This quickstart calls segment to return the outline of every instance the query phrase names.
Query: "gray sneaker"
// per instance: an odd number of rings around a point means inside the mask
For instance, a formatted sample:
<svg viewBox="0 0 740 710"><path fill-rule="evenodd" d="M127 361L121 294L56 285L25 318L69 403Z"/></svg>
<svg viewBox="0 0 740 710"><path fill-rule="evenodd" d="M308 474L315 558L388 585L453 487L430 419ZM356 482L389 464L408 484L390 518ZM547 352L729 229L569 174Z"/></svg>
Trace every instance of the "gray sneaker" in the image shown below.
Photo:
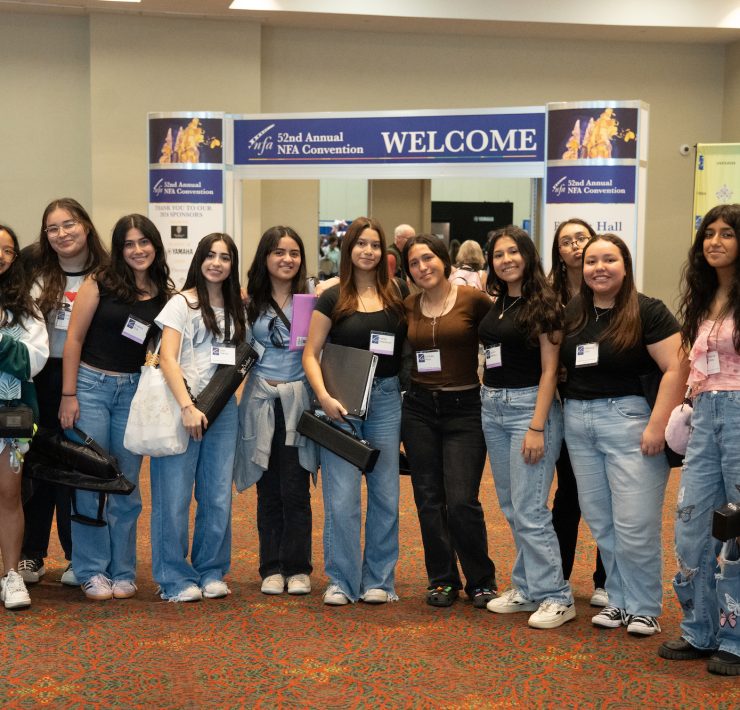
<svg viewBox="0 0 740 710"><path fill-rule="evenodd" d="M26 584L31 584L38 583L45 573L46 572L43 560L39 558L35 559L25 558L19 561L17 572L20 574Z"/></svg>

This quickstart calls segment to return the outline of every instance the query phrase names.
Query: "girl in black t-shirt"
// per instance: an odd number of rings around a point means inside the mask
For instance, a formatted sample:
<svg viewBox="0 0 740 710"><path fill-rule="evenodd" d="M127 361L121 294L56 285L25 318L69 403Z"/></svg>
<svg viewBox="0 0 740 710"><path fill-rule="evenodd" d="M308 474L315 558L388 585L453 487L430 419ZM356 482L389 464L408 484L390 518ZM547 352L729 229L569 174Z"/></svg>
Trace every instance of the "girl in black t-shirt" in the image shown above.
<svg viewBox="0 0 740 710"><path fill-rule="evenodd" d="M583 280L580 293L566 308L566 333L561 350L561 362L567 369L568 378L562 389L565 399L564 412L565 436L577 481L580 507L599 547L604 562L609 605L591 619L596 626L614 629L626 624L628 633L645 636L661 631L657 618L662 611L661 548L662 507L669 466L663 452L665 426L671 409L681 401L687 373L676 320L660 301L638 294L633 281L631 255L625 243L613 234L594 236L583 249ZM652 413L645 396L640 376L654 373L662 380Z"/></svg>
<svg viewBox="0 0 740 710"><path fill-rule="evenodd" d="M405 284L390 281L388 272L384 234L377 220L361 217L353 221L343 238L340 265L340 283L322 294L313 313L303 359L304 371L324 412L339 422L347 413L346 407L326 390L318 357L326 341L376 352L378 358L367 417L354 423L355 430L381 452L372 472L366 472L367 502L364 555L361 546L361 491L362 471L327 449L321 448L321 475L325 514L324 533L324 556L329 585L324 595L324 604L342 605L359 600L375 604L396 600L395 573L398 549L399 460L401 401L398 377L402 344L406 336L406 324L401 297Z"/></svg>
<svg viewBox="0 0 740 710"><path fill-rule="evenodd" d="M546 280L534 245L525 231L510 225L493 234L488 255L490 292L497 300L479 326L479 335L485 349L486 366L482 391L482 423L501 509L510 525L517 550L512 576L512 588L487 604L488 610L499 613L532 612L528 624L535 628L555 628L576 617L571 589L563 577L558 545L547 501L562 438L562 415L559 402L554 398L557 380L561 322L561 311L555 295Z"/></svg>

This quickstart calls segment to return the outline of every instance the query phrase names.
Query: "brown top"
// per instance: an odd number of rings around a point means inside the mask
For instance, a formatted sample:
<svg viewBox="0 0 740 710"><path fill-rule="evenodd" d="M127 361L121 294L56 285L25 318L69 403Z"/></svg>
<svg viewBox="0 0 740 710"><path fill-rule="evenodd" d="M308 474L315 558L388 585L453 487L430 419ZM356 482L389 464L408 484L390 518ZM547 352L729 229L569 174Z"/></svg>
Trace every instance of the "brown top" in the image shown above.
<svg viewBox="0 0 740 710"><path fill-rule="evenodd" d="M478 373L478 325L493 305L488 295L475 288L458 285L455 304L449 312L438 318L433 333L432 319L421 314L420 294L410 296L404 300L408 322L408 339L414 352L439 349L441 358L441 371L418 373L415 356L411 380L415 383L431 389L471 386L479 384Z"/></svg>

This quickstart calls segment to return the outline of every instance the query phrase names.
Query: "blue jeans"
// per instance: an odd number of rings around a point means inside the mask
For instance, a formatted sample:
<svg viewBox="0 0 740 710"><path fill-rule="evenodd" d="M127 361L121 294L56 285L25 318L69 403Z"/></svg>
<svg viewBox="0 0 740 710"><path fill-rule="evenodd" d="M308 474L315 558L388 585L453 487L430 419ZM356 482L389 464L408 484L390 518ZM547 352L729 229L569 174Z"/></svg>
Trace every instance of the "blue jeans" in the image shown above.
<svg viewBox="0 0 740 710"><path fill-rule="evenodd" d="M662 610L662 546L661 541L662 509L669 468L665 455L643 456L640 447L641 436L650 418L650 409L644 397L627 396L592 400L566 400L564 410L565 437L576 477L580 507L600 550L606 572L606 584L610 605L624 609L631 615L659 616Z"/></svg>
<svg viewBox="0 0 740 710"><path fill-rule="evenodd" d="M728 502L740 502L740 391L712 391L699 394L693 404L692 427L679 487L675 533L679 570L673 582L683 613L681 635L694 646L703 649L719 649L740 655L740 566L736 546L725 545L718 569L717 557L723 544L711 536L713 511ZM730 612L735 614L735 627L730 622Z"/></svg>
<svg viewBox="0 0 740 710"><path fill-rule="evenodd" d="M152 458L150 466L152 495L151 529L153 577L159 585L162 598L167 599L175 596L191 585L203 587L209 582L222 580L229 570L231 558L231 535L232 477L238 429L237 399L232 398L214 421L210 423L201 441L190 439L187 450L182 454ZM197 503L192 548L188 562L189 540L189 515L193 492Z"/></svg>
<svg viewBox="0 0 740 710"><path fill-rule="evenodd" d="M362 472L347 461L324 448L320 449L322 486L325 517L323 538L325 570L331 584L336 584L351 601L357 601L368 589L382 589L395 601L395 567L398 559L399 457L401 409L400 387L397 377L374 379L367 420L354 422L359 434L381 452L372 472L366 473L367 497L367 512L365 526L365 550L363 556L361 544L361 490Z"/></svg>
<svg viewBox="0 0 740 710"><path fill-rule="evenodd" d="M72 521L72 563L78 580L83 584L99 573L112 579L134 581L136 574L136 525L142 507L138 481L142 457L131 453L122 446L131 403L136 390L139 374L112 375L98 372L81 365L78 372L77 391L80 413L77 426L116 458L123 475L138 487L129 495L108 495L103 516L107 523L107 527L95 527ZM93 518L97 517L99 493L79 490L75 492L78 512Z"/></svg>
<svg viewBox="0 0 740 710"><path fill-rule="evenodd" d="M552 516L547 504L554 473L555 462L559 454L562 440L562 412L558 400L553 401L544 429L545 452L542 459L534 465L525 463L521 449L523 440L533 417L539 388L501 389L483 386L481 391L482 409L482 424L500 507L511 528L517 552L511 578L513 587L518 589L525 598L538 602L549 600L568 605L574 603L568 583L564 581L558 541L552 523Z"/></svg>

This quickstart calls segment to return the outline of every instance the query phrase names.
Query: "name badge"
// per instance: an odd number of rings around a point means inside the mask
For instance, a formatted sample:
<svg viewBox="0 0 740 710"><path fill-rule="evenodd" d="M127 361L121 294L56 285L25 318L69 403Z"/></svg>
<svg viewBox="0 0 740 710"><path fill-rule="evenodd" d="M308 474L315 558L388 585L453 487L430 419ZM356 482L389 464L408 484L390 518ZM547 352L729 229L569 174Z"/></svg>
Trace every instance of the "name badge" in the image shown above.
<svg viewBox="0 0 740 710"><path fill-rule="evenodd" d="M720 373L720 364L719 355L717 351L711 351L707 353L707 373L711 375Z"/></svg>
<svg viewBox="0 0 740 710"><path fill-rule="evenodd" d="M417 369L419 373L430 372L437 372L441 371L441 354L439 349L433 349L435 350L416 351L416 357Z"/></svg>
<svg viewBox="0 0 740 710"><path fill-rule="evenodd" d="M372 331L370 335L370 344L369 348L371 352L381 355L394 355L395 339L395 334L376 331Z"/></svg>
<svg viewBox="0 0 740 710"><path fill-rule="evenodd" d="M250 346L254 349L258 356L258 360L262 360L261 359L265 351L265 347L255 339L253 336L250 342Z"/></svg>
<svg viewBox="0 0 740 710"><path fill-rule="evenodd" d="M501 344L495 344L485 349L485 364L487 369L497 368L502 366Z"/></svg>
<svg viewBox="0 0 740 710"><path fill-rule="evenodd" d="M125 337L137 343L142 344L146 339L150 324L143 321L134 316L129 315L121 334Z"/></svg>
<svg viewBox="0 0 740 710"><path fill-rule="evenodd" d="M235 365L235 357L236 347L233 345L222 343L218 343L211 346L211 364Z"/></svg>
<svg viewBox="0 0 740 710"><path fill-rule="evenodd" d="M598 365L598 343L587 343L577 345L576 349L575 368L583 367Z"/></svg>
<svg viewBox="0 0 740 710"><path fill-rule="evenodd" d="M71 312L65 309L66 304L63 304L61 308L57 310L55 319L54 328L60 330L67 331L71 317Z"/></svg>

